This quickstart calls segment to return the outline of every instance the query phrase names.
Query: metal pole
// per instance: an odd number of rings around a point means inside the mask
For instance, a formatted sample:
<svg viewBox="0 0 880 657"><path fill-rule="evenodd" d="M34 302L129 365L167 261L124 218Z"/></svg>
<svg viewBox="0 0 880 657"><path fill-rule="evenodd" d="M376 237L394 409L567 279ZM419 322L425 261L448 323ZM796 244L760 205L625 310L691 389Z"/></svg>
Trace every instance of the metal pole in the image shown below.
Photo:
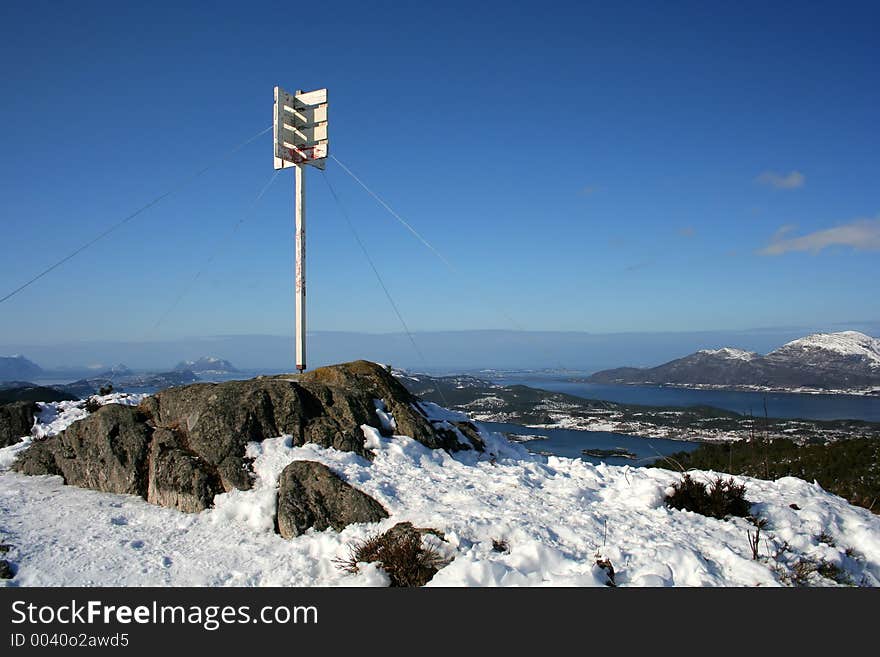
<svg viewBox="0 0 880 657"><path fill-rule="evenodd" d="M305 164L297 164L295 168L296 172L295 180L296 254L295 279L296 347L296 369L301 372L306 369L306 319L305 290L306 286L305 269Z"/></svg>

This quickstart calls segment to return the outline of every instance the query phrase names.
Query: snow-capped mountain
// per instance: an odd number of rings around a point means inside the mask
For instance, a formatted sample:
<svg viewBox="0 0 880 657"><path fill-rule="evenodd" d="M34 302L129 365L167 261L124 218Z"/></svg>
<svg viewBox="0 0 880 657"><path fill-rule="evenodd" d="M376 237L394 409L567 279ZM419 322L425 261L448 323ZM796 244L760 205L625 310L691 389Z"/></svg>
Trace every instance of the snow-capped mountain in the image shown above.
<svg viewBox="0 0 880 657"><path fill-rule="evenodd" d="M880 340L855 331L813 334L790 342L764 355L733 348L706 349L652 368L620 368L601 371L592 375L589 380L598 383L628 383L698 385L725 387L762 387L780 389L806 388L832 390L869 389L880 385Z"/></svg>
<svg viewBox="0 0 880 657"><path fill-rule="evenodd" d="M713 350L705 349L696 353L703 354L729 360L737 360L750 361L759 356L756 352L751 352L729 347L725 347Z"/></svg>
<svg viewBox="0 0 880 657"><path fill-rule="evenodd" d="M766 355L766 359L780 363L795 363L820 368L859 368L876 371L880 371L880 340L856 331L847 331L838 333L822 334L813 334L790 342Z"/></svg>
<svg viewBox="0 0 880 657"><path fill-rule="evenodd" d="M175 366L175 370L180 371L188 370L197 374L202 373L233 373L239 371L227 360L216 357L205 356L196 360L182 361Z"/></svg>
<svg viewBox="0 0 880 657"><path fill-rule="evenodd" d="M111 367L100 375L106 377L110 377L114 378L133 375L135 373L131 369L124 364L120 363Z"/></svg>

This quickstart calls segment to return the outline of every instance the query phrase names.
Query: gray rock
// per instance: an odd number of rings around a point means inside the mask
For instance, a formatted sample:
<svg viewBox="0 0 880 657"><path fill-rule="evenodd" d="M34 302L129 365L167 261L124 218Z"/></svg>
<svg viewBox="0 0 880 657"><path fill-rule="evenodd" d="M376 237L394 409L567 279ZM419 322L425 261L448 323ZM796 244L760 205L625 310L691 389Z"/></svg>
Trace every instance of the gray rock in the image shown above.
<svg viewBox="0 0 880 657"><path fill-rule="evenodd" d="M323 464L311 461L296 461L287 466L282 473L279 482L277 513L278 532L287 539L300 535L311 527L320 531L331 527L339 531L351 523L376 522L388 517L388 513L376 500L348 484Z"/></svg>
<svg viewBox="0 0 880 657"><path fill-rule="evenodd" d="M58 441L51 439L37 441L20 454L13 464L12 469L26 475L63 475L55 459L55 450Z"/></svg>
<svg viewBox="0 0 880 657"><path fill-rule="evenodd" d="M475 425L468 421L454 421L449 423L474 446L472 447L481 452L485 450L484 442ZM454 433L444 429L447 433L453 434L449 437L453 440L463 444Z"/></svg>
<svg viewBox="0 0 880 657"><path fill-rule="evenodd" d="M12 579L15 575L15 571L12 565L8 560L4 559L0 559L0 579Z"/></svg>
<svg viewBox="0 0 880 657"><path fill-rule="evenodd" d="M303 385L322 384L332 388L350 389L355 388L368 392L371 399L382 399L395 419L398 434L410 436L427 447L434 449L446 449L450 451L467 450L473 448L470 444L460 441L454 433L435 429L418 407L419 398L411 393L386 369L372 362L360 360L348 363L319 368L301 375L298 380ZM367 424L377 426L374 419ZM482 441L475 445L480 450Z"/></svg>
<svg viewBox="0 0 880 657"><path fill-rule="evenodd" d="M216 469L187 447L181 436L171 430L159 428L153 434L149 460L147 502L187 512L198 512L212 506L214 495L225 491Z"/></svg>
<svg viewBox="0 0 880 657"><path fill-rule="evenodd" d="M385 432L375 409L378 398L394 416L398 433L409 435L430 448L463 449L482 448L476 428L466 423L432 425L418 407L418 400L381 366L363 361L321 368L303 375L260 377L252 380L194 384L165 390L145 399L137 409L118 405L104 406L58 435L32 444L20 457L13 468L26 474L54 474L63 476L66 483L102 491L138 494L150 502L186 511L199 511L212 505L214 494L235 489L246 490L252 486L252 473L245 453L247 444L288 433L295 445L311 443L373 457L364 445L363 424ZM357 506L355 516L369 506L358 492L342 494L340 484L333 496L329 484L306 491L317 500L352 500ZM319 515L308 522L335 526L334 521ZM326 508L347 522L344 509L338 512L331 506ZM375 517L375 508L364 517Z"/></svg>
<svg viewBox="0 0 880 657"><path fill-rule="evenodd" d="M115 404L104 406L59 434L38 442L21 454L12 468L25 474L60 474L67 484L107 492L139 495L146 498L148 459L152 430L146 423L144 417L136 408Z"/></svg>
<svg viewBox="0 0 880 657"><path fill-rule="evenodd" d="M226 489L250 489L251 479L245 466L245 450L248 442L257 442L284 434L291 434L296 445L312 442L325 446L365 454L360 424L374 424L378 422L371 399L358 390L345 391L311 390L292 382L279 379L257 379L248 381L233 381L217 384L197 384L163 391L143 402L142 407L158 426L173 427L185 435L189 448L217 470Z"/></svg>
<svg viewBox="0 0 880 657"><path fill-rule="evenodd" d="M375 399L382 399L395 418L398 433L410 436L431 448L470 449L470 445L460 442L453 432L436 430L414 404L418 400L381 366L363 361L320 368L299 376L263 377L245 381L197 384L164 390L145 400L141 407L158 426L174 427L183 433L191 450L217 469L226 490L250 488L251 483L247 468L243 467L246 443L290 433L294 445L311 443L372 457L365 448L361 426L365 424L384 432L375 409Z"/></svg>
<svg viewBox="0 0 880 657"><path fill-rule="evenodd" d="M23 437L29 435L34 424L34 420L39 408L36 403L29 401L18 401L0 405L0 447L6 447L16 443Z"/></svg>

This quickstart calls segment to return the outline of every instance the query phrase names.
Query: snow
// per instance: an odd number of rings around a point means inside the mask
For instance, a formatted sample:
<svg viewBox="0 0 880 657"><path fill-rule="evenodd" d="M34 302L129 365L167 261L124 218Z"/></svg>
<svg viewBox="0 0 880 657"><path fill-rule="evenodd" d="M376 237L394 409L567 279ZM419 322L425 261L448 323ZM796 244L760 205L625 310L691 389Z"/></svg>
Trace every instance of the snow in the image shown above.
<svg viewBox="0 0 880 657"><path fill-rule="evenodd" d="M698 353L722 357L722 358L730 360L737 360L750 361L760 356L757 353L729 347L725 347L718 349L704 349L699 351Z"/></svg>
<svg viewBox="0 0 880 657"><path fill-rule="evenodd" d="M680 475L665 470L591 464L579 459L537 456L480 426L488 453L432 451L407 436L384 437L374 427L362 426L373 459L312 444L296 447L287 435L248 445L255 475L254 489L217 495L214 508L193 515L151 505L138 497L95 492L64 485L58 476L25 477L7 470L18 445L0 451L0 538L13 546L8 556L20 569L9 585L203 586L388 585L387 576L376 566L363 567L358 574L345 574L333 560L347 557L350 544L403 521L443 531L447 541L440 547L450 560L428 586L605 586L606 575L596 564L597 558L611 559L620 586L778 586L785 580L782 574L799 559L823 559L840 567L856 583L880 585L880 518L822 490L818 485L789 477L773 482L742 478L755 514L769 520L762 534L762 560L752 560L746 532L754 527L742 518L722 521L664 507L663 494ZM273 533L277 478L288 463L302 459L319 461L384 505L391 517L377 524L354 524L341 531L312 531L288 541ZM62 403L44 404L33 435L50 435L81 416L77 409ZM421 404L435 422L459 421L464 415L430 404ZM493 540L506 540L510 551L493 551ZM393 419L380 401L376 407L392 427ZM832 585L833 581L814 575L811 583ZM823 534L833 539L834 547L816 538ZM708 479L714 474L696 472L693 476Z"/></svg>
<svg viewBox="0 0 880 657"><path fill-rule="evenodd" d="M467 408L469 409L474 408L480 409L495 408L503 408L506 404L505 400L495 395L487 395L462 405L462 408Z"/></svg>
<svg viewBox="0 0 880 657"><path fill-rule="evenodd" d="M434 421L443 422L441 421L453 422L470 421L469 416L464 412L447 409L432 402L420 401L417 405L418 410L428 417L429 420Z"/></svg>
<svg viewBox="0 0 880 657"><path fill-rule="evenodd" d="M383 400L377 398L374 403L377 415L379 418L384 431L393 432L397 428L396 423L392 415L388 410Z"/></svg>
<svg viewBox="0 0 880 657"><path fill-rule="evenodd" d="M880 368L880 340L856 331L846 331L834 333L817 333L787 343L767 356L777 355L796 350L822 351L829 352L839 355L860 357L864 359L874 368Z"/></svg>

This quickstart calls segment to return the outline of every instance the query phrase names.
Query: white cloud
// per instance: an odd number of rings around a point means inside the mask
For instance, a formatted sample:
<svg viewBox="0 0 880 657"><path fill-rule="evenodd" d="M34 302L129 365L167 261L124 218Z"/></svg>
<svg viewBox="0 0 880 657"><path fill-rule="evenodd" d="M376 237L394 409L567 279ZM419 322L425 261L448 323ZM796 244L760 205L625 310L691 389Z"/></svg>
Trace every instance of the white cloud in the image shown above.
<svg viewBox="0 0 880 657"><path fill-rule="evenodd" d="M760 250L758 254L767 255L779 255L790 252L799 252L808 251L815 254L828 247L837 246L850 247L857 250L880 250L880 216L872 219L858 219L849 223L799 236L789 237L795 226L789 225L783 226L774 234L769 245Z"/></svg>
<svg viewBox="0 0 880 657"><path fill-rule="evenodd" d="M760 184L767 185L780 189L795 189L805 186L805 176L798 171L791 171L788 175L773 171L765 171L756 177L755 181Z"/></svg>

